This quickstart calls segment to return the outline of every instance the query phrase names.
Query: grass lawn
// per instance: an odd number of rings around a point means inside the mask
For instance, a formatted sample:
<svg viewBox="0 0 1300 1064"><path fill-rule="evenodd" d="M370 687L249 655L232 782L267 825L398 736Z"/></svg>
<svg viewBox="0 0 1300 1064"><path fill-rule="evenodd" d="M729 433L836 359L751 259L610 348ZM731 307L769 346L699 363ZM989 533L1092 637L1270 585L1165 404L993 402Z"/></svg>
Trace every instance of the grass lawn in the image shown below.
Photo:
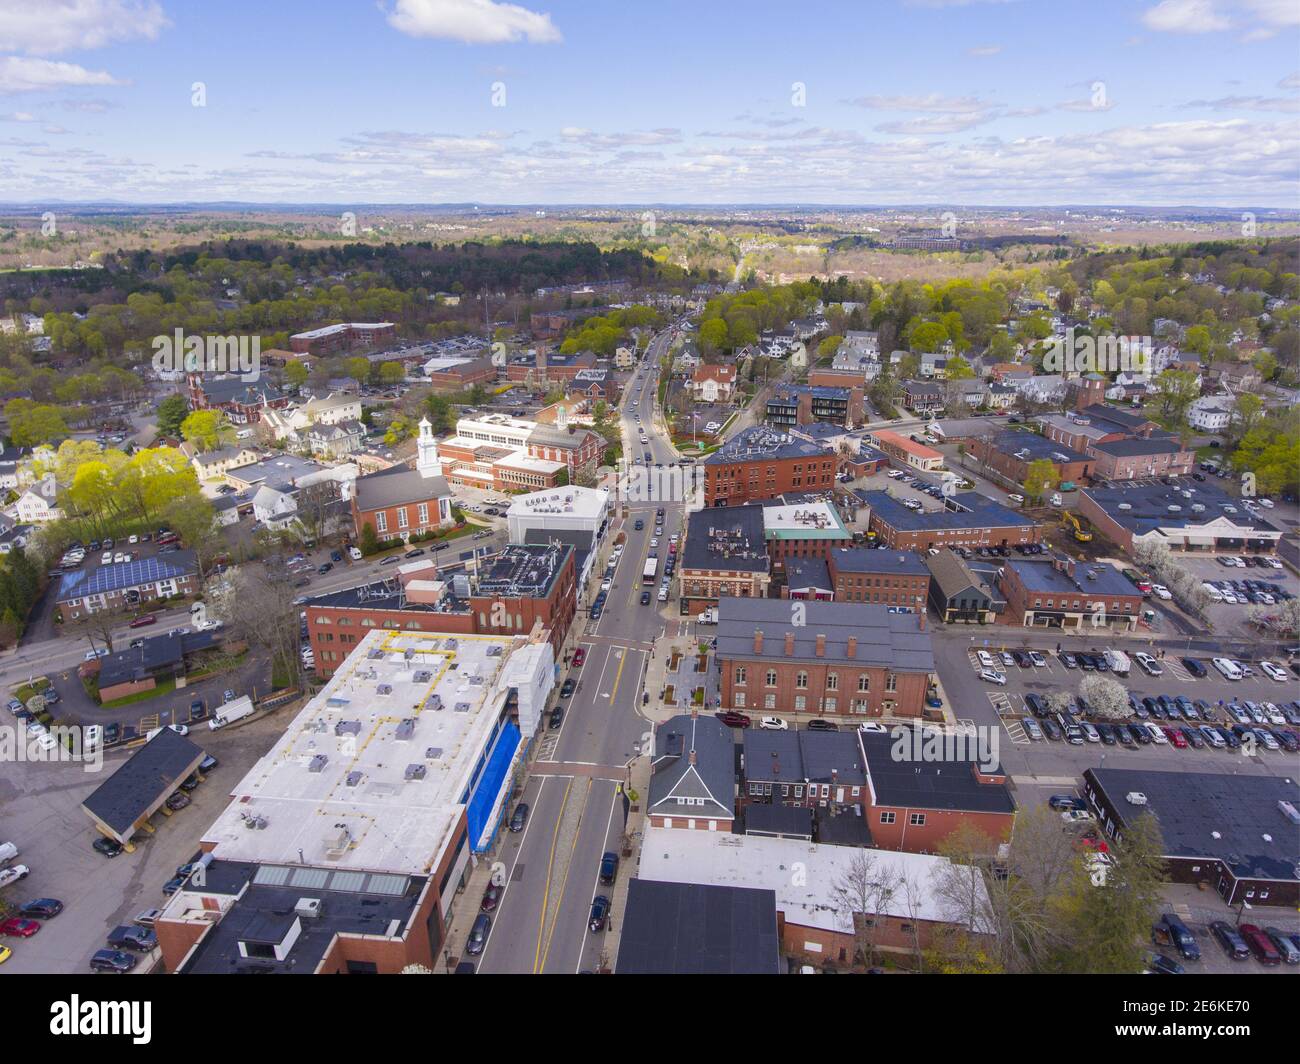
<svg viewBox="0 0 1300 1064"><path fill-rule="evenodd" d="M101 708L115 708L150 699L172 693L175 689L175 678L167 678L152 689L135 693L107 702L101 702Z"/></svg>

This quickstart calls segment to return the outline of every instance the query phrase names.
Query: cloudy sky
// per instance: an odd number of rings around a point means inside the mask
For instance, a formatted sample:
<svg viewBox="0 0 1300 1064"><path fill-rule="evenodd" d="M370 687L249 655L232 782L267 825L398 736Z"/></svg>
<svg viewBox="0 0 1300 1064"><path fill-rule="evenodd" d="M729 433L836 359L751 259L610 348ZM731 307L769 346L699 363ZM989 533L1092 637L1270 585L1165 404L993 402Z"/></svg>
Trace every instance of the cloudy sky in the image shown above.
<svg viewBox="0 0 1300 1064"><path fill-rule="evenodd" d="M890 203L1300 206L1300 1L1287 0L618 0L221 0L0 0L0 201L35 203L74 200L377 203Z"/></svg>

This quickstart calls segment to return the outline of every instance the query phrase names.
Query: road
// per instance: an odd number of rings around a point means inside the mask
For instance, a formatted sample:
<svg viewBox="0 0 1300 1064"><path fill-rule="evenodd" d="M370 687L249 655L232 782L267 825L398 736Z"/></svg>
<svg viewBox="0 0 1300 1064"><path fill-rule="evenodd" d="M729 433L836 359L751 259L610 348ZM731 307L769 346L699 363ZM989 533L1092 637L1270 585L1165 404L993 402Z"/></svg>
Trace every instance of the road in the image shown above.
<svg viewBox="0 0 1300 1064"><path fill-rule="evenodd" d="M642 571L654 533L654 514L661 501L665 510L664 537L680 529L684 508L681 498L637 499L624 497L627 519L618 518L626 543L603 614L593 622L581 612L576 623L584 628L577 644L587 653L583 665L568 672L578 685L567 705L561 728L545 732L522 799L531 806L525 831L507 835L494 859L503 888L487 944L478 962L479 971L521 973L592 971L601 967L604 935L587 929L592 901L597 894L613 894L598 882L600 860L605 851L618 851L624 828L623 786L628 766L649 739L650 723L641 715L645 673L656 643L676 616L676 602L640 604ZM658 359L671 338L667 330L656 336L625 394L621 417L628 461L648 451L664 467L678 459L653 415ZM638 413L649 443L639 444ZM645 522L642 531L633 526L638 516ZM622 915L615 910L609 919L616 924ZM666 555L666 539L658 553Z"/></svg>

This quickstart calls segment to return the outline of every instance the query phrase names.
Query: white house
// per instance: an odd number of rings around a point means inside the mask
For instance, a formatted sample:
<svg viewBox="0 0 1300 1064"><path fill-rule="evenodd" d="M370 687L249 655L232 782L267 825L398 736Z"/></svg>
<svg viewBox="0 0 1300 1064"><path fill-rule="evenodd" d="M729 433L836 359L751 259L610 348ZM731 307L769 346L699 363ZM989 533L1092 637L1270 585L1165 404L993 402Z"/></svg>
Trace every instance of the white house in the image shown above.
<svg viewBox="0 0 1300 1064"><path fill-rule="evenodd" d="M255 519L271 529L278 529L286 527L297 517L297 503L291 491L263 484L254 495L253 502Z"/></svg>
<svg viewBox="0 0 1300 1064"><path fill-rule="evenodd" d="M13 506L12 512L19 524L43 524L63 519L66 513L56 504L59 487L53 475L48 475L26 489Z"/></svg>

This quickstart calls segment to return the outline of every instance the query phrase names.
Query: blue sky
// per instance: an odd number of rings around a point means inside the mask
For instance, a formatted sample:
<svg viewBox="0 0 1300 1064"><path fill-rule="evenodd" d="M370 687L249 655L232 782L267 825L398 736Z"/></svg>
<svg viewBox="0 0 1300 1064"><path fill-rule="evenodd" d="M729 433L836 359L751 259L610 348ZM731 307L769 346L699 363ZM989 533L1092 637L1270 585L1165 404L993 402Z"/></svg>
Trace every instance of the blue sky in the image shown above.
<svg viewBox="0 0 1300 1064"><path fill-rule="evenodd" d="M1296 207L1300 175L1300 3L1295 0L706 0L556 0L510 4L486 0L222 0L0 0L0 200L245 201L356 203L724 203L1183 204ZM203 82L205 106L191 105L195 82Z"/></svg>

